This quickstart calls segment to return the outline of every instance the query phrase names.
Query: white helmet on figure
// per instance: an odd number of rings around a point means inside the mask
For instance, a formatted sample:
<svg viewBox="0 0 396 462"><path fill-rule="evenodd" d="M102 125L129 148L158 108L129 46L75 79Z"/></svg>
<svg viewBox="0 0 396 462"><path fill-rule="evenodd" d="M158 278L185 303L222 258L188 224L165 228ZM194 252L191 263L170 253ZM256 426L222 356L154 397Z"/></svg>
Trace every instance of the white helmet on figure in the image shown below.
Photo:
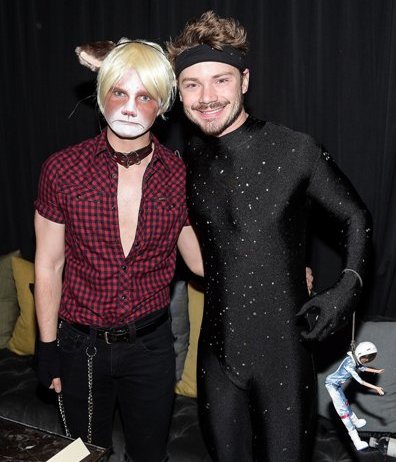
<svg viewBox="0 0 396 462"><path fill-rule="evenodd" d="M370 361L374 359L377 353L377 348L373 343L368 341L364 341L364 342L359 343L356 348L354 353L360 364L360 359L364 356L370 356Z"/></svg>

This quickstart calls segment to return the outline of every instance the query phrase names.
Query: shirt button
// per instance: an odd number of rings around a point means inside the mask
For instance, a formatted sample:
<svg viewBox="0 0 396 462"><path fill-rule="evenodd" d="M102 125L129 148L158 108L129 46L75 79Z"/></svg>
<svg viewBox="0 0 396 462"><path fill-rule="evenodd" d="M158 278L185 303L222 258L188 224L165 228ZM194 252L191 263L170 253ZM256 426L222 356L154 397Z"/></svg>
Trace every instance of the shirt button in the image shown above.
<svg viewBox="0 0 396 462"><path fill-rule="evenodd" d="M117 178L118 174L117 176L117 173L112 173L111 176L113 179Z"/></svg>
<svg viewBox="0 0 396 462"><path fill-rule="evenodd" d="M126 296L124 295L123 295L119 298L122 300L126 300Z"/></svg>
<svg viewBox="0 0 396 462"><path fill-rule="evenodd" d="M121 268L121 269L125 271L127 268L127 266L126 265L122 265Z"/></svg>
<svg viewBox="0 0 396 462"><path fill-rule="evenodd" d="M116 206L114 205L112 205L111 210L115 210L116 208Z"/></svg>

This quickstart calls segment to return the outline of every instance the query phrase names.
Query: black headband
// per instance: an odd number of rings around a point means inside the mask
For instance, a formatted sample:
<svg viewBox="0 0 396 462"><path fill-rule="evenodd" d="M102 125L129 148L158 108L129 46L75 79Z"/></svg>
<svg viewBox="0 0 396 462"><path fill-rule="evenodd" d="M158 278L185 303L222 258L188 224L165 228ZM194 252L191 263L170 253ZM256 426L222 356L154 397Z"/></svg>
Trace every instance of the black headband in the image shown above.
<svg viewBox="0 0 396 462"><path fill-rule="evenodd" d="M246 70L246 64L244 55L240 51L233 47L228 45L223 46L222 50L215 49L206 44L202 44L183 51L180 55L178 55L175 61L175 73L177 78L182 71L188 67L201 62L211 61L224 63L235 67L242 71Z"/></svg>

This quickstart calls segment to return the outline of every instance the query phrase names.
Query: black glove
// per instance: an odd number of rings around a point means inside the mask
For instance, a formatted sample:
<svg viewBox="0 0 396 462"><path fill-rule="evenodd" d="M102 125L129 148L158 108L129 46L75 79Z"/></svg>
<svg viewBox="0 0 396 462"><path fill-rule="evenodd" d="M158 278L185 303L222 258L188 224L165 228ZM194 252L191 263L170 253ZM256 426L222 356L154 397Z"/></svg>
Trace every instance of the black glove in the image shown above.
<svg viewBox="0 0 396 462"><path fill-rule="evenodd" d="M328 336L347 323L349 315L354 311L358 303L362 289L361 284L357 276L351 271L345 271L341 276L335 285L330 288L316 295L306 302L297 314L298 317L305 317L309 326L309 330L301 333L302 337L307 340L314 340L321 341Z"/></svg>
<svg viewBox="0 0 396 462"><path fill-rule="evenodd" d="M57 344L57 340L50 342L46 342L38 341L37 352L37 372L39 380L46 388L49 388L54 378L60 378L60 363L59 352Z"/></svg>

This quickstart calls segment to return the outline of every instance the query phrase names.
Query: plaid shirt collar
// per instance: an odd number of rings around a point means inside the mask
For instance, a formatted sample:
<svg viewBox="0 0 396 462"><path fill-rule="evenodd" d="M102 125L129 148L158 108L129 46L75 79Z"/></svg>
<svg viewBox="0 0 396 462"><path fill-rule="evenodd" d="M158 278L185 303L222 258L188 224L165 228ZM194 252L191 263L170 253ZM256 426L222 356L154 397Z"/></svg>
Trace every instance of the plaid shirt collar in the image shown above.
<svg viewBox="0 0 396 462"><path fill-rule="evenodd" d="M97 138L97 144L95 152L93 154L93 158L103 154L107 155L105 156L110 159L107 144L107 128L104 128ZM161 146L157 138L151 133L151 137L154 144L154 150L151 162L153 166L159 161L164 166L170 171L170 167L165 161L163 157L163 151Z"/></svg>

